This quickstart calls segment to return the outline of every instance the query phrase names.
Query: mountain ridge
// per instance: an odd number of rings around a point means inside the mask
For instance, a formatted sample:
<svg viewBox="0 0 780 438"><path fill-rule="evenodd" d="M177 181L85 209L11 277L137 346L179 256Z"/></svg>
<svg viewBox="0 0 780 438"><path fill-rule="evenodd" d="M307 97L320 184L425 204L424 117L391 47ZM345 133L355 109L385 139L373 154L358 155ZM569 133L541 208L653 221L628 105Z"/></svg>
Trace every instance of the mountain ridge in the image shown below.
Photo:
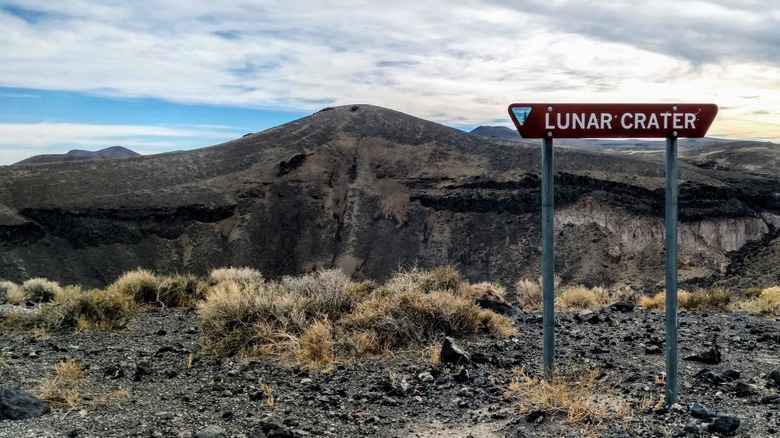
<svg viewBox="0 0 780 438"><path fill-rule="evenodd" d="M12 164L12 166L63 162L95 160L114 159L126 158L137 156L141 154L121 146L112 146L97 151L77 150L71 150L64 154L46 154L36 155Z"/></svg>

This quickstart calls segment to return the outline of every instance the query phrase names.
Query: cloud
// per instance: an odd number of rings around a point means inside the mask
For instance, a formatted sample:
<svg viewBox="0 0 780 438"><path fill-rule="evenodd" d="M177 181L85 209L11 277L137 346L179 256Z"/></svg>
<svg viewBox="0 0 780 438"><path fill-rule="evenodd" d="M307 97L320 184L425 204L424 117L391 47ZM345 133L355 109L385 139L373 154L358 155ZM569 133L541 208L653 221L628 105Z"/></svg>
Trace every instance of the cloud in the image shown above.
<svg viewBox="0 0 780 438"><path fill-rule="evenodd" d="M504 108L513 101L711 101L730 107L766 105L780 101L780 14L776 1L709 0L684 2L665 0L651 2L563 0L486 1L385 3L363 0L321 2L310 0L262 3L246 0L215 2L211 0L121 2L86 0L61 1L6 1L0 12L0 87L82 91L107 96L156 98L179 102L312 111L328 105L358 103L382 105L447 124L474 125L503 120L508 125ZM751 103L740 96L763 96Z"/></svg>
<svg viewBox="0 0 780 438"><path fill-rule="evenodd" d="M178 149L184 144L193 147L204 147L239 137L243 134L230 127L215 125L197 125L189 127L177 127L134 125L99 125L64 123L35 123L33 124L0 124L0 164L11 164L34 155L42 154L61 153L70 149L88 149L97 150L116 145L120 145L143 154L156 153Z"/></svg>

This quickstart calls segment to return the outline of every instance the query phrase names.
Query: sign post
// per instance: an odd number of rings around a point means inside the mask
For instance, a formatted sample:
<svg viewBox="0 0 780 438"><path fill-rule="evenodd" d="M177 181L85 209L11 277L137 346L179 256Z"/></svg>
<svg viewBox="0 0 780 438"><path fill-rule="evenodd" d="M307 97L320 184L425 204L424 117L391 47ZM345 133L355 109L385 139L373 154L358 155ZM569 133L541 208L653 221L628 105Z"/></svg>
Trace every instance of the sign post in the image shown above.
<svg viewBox="0 0 780 438"><path fill-rule="evenodd" d="M522 138L542 138L542 276L543 328L543 376L550 382L554 376L554 242L553 236L554 208L553 138L666 138L666 207L665 214L666 236L666 370L667 384L665 396L666 406L677 402L678 349L677 344L677 229L678 190L677 171L677 137L704 137L718 112L717 106L713 104L578 104L556 103L516 103L509 106L509 115Z"/></svg>
<svg viewBox="0 0 780 438"><path fill-rule="evenodd" d="M554 374L554 249L554 205L553 140L545 137L542 141L542 160L541 164L542 182L542 222L541 226L542 238L542 294L543 316L543 376L548 381L552 381Z"/></svg>

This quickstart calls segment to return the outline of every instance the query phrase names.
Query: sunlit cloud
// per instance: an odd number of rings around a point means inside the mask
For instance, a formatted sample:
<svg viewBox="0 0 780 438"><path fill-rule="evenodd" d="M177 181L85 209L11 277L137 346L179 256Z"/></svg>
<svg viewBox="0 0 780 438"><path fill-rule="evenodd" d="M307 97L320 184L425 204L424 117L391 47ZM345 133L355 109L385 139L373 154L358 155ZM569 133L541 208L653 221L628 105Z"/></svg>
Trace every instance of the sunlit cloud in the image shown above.
<svg viewBox="0 0 780 438"><path fill-rule="evenodd" d="M336 104L369 103L384 106L450 125L509 124L505 105L514 101L627 102L713 102L723 107L710 132L731 137L780 139L774 108L780 100L780 5L774 0L746 2L723 0L635 2L631 1L595 2L580 0L558 0L379 3L367 0L275 2L193 0L186 2L150 1L126 2L75 0L70 2L4 1L0 7L0 86L48 90L67 90L125 98L155 98L174 102L309 111Z"/></svg>

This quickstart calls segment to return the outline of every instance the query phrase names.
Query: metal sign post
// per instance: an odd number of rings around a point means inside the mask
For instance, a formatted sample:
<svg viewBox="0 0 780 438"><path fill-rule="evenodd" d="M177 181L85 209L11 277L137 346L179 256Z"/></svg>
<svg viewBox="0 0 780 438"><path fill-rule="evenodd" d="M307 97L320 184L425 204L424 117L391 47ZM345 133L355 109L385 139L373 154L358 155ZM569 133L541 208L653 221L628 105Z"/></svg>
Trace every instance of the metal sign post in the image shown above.
<svg viewBox="0 0 780 438"><path fill-rule="evenodd" d="M677 236L678 224L677 137L704 137L718 112L717 106L713 104L616 104L516 103L509 106L509 115L522 138L542 138L542 280L543 320L543 376L550 382L554 376L554 242L553 138L666 138L666 207L665 214L666 236L666 373L667 381L665 404L670 405L677 401L678 350L677 341Z"/></svg>
<svg viewBox="0 0 780 438"><path fill-rule="evenodd" d="M677 337L677 271L678 249L677 245L678 211L677 138L672 137L666 139L666 183L665 222L666 276L665 280L666 298L666 309L665 313L666 335L665 353L666 359L666 377L667 381L665 397L666 406L676 403L677 399L678 358Z"/></svg>
<svg viewBox="0 0 780 438"><path fill-rule="evenodd" d="M552 138L543 138L542 143L542 162L541 166L542 180L542 222L541 226L542 238L542 294L543 316L543 376L548 381L552 381L554 373L554 247L553 231L554 227L554 205L553 142Z"/></svg>

